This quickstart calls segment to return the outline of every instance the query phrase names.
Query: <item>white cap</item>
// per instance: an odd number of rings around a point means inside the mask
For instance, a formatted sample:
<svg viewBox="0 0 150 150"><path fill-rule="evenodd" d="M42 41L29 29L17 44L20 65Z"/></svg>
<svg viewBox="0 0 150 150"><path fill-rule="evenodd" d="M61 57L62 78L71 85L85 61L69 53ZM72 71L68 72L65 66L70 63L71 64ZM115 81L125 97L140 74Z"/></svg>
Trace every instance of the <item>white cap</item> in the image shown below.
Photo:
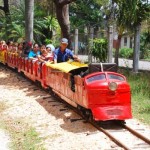
<svg viewBox="0 0 150 150"><path fill-rule="evenodd" d="M46 45L46 48L51 48L51 51L55 51L55 47L51 44Z"/></svg>

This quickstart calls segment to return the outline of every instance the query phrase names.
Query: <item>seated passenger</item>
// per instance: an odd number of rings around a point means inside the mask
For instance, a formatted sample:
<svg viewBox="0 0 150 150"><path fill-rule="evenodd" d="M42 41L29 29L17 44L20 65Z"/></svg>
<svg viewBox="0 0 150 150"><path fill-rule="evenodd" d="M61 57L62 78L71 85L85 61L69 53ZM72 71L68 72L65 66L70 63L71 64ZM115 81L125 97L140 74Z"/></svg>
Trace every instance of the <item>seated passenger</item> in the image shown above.
<svg viewBox="0 0 150 150"><path fill-rule="evenodd" d="M30 50L31 52L32 46L32 42L24 42L23 45L22 52L21 56L24 57L28 57Z"/></svg>
<svg viewBox="0 0 150 150"><path fill-rule="evenodd" d="M41 52L42 54L38 56L38 60L41 62L48 62L53 61L53 57L47 50L44 44L43 46L42 44L41 48Z"/></svg>
<svg viewBox="0 0 150 150"><path fill-rule="evenodd" d="M55 48L52 44L48 44L47 46L46 44L46 49L50 54L54 55Z"/></svg>
<svg viewBox="0 0 150 150"><path fill-rule="evenodd" d="M55 50L54 55L54 63L66 62L67 61L71 58L72 59L76 61L80 61L78 57L75 55L73 53L70 49L67 48L68 44L68 39L64 38L61 40L61 42L60 47Z"/></svg>
<svg viewBox="0 0 150 150"><path fill-rule="evenodd" d="M12 51L13 43L12 41L9 41L7 42L8 50L6 51L11 52Z"/></svg>
<svg viewBox="0 0 150 150"><path fill-rule="evenodd" d="M18 43L18 51L17 49L18 56L21 56L23 49L23 43Z"/></svg>
<svg viewBox="0 0 150 150"><path fill-rule="evenodd" d="M34 60L38 59L38 57L40 54L39 48L38 44L34 44L33 48L34 49L30 51L28 57L30 60Z"/></svg>
<svg viewBox="0 0 150 150"><path fill-rule="evenodd" d="M13 53L17 53L18 47L18 43L14 43L12 44L12 48L11 52Z"/></svg>

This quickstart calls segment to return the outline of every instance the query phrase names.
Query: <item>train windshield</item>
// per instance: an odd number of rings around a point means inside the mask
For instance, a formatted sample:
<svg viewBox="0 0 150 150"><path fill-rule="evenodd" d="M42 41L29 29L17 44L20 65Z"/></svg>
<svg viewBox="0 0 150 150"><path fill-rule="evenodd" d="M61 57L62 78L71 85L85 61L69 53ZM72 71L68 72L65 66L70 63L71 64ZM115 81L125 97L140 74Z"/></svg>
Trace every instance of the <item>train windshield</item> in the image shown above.
<svg viewBox="0 0 150 150"><path fill-rule="evenodd" d="M111 79L123 81L125 81L124 77L118 75L112 74L108 74L108 78Z"/></svg>
<svg viewBox="0 0 150 150"><path fill-rule="evenodd" d="M106 79L105 74L97 74L99 75L95 75L91 77L87 78L87 81L88 83L99 80L105 80Z"/></svg>

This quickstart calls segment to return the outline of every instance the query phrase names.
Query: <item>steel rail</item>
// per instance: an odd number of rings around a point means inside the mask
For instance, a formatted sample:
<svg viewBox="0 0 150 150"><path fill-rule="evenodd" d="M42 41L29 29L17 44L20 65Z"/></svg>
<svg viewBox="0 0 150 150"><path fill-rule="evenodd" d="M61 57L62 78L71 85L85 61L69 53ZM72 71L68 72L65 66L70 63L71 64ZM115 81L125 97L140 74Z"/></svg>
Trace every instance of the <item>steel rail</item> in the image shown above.
<svg viewBox="0 0 150 150"><path fill-rule="evenodd" d="M115 143L119 146L126 150L130 150L130 148L129 148L125 145L119 140L117 139L113 136L107 131L101 127L100 127L96 124L92 122L90 122L93 126L102 132L107 136Z"/></svg>
<svg viewBox="0 0 150 150"><path fill-rule="evenodd" d="M144 141L148 144L150 145L150 139L148 139L148 138L143 136L143 135L134 130L128 126L124 124L121 125L121 126L126 129L137 137Z"/></svg>

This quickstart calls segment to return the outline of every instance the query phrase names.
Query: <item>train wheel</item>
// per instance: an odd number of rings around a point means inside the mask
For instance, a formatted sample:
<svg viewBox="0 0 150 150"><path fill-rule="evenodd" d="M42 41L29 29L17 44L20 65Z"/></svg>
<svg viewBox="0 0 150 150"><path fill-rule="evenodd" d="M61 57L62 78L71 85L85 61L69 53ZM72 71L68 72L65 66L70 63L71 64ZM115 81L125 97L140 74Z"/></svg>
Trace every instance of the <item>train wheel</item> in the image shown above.
<svg viewBox="0 0 150 150"><path fill-rule="evenodd" d="M93 116L91 110L85 110L85 114L86 120L91 121L93 121Z"/></svg>

